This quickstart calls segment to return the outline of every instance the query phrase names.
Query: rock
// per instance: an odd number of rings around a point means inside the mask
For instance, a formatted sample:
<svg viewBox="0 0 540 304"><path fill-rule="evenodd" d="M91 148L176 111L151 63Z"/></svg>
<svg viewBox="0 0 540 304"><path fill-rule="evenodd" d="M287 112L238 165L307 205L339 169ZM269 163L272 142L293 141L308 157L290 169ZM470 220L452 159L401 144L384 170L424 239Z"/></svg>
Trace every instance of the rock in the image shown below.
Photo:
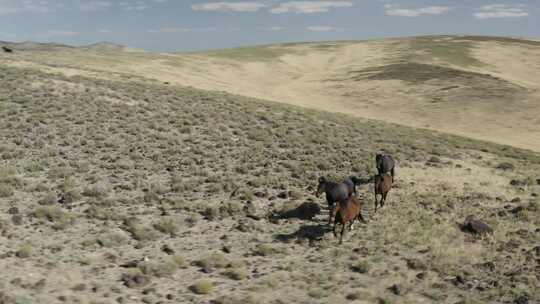
<svg viewBox="0 0 540 304"><path fill-rule="evenodd" d="M42 279L40 280L33 285L33 289L39 290L44 288L46 284L46 279Z"/></svg>
<svg viewBox="0 0 540 304"><path fill-rule="evenodd" d="M520 247L521 246L521 242L517 241L519 240L512 239L510 240L504 244L504 248L507 250L511 251Z"/></svg>
<svg viewBox="0 0 540 304"><path fill-rule="evenodd" d="M532 251L535 255L540 257L540 245L538 245L531 249L531 253Z"/></svg>
<svg viewBox="0 0 540 304"><path fill-rule="evenodd" d="M510 213L515 214L519 213L525 210L526 209L522 206L518 206L510 210Z"/></svg>
<svg viewBox="0 0 540 304"><path fill-rule="evenodd" d="M422 280L426 277L426 273L425 272L421 272L417 274L416 277L417 279Z"/></svg>
<svg viewBox="0 0 540 304"><path fill-rule="evenodd" d="M231 247L226 245L222 247L222 251L226 253L231 253Z"/></svg>
<svg viewBox="0 0 540 304"><path fill-rule="evenodd" d="M396 295L400 295L402 293L402 289L400 285L396 284L395 284L388 288L390 291Z"/></svg>
<svg viewBox="0 0 540 304"><path fill-rule="evenodd" d="M147 276L140 273L124 273L126 274L122 274L121 280L123 281L125 286L129 288L138 288L143 287L149 284L151 279Z"/></svg>
<svg viewBox="0 0 540 304"><path fill-rule="evenodd" d="M83 283L79 283L81 284L78 284L73 287L72 288L73 291L82 291L86 290L86 285Z"/></svg>
<svg viewBox="0 0 540 304"><path fill-rule="evenodd" d="M203 272L209 274L214 272L214 268L212 266L208 265L204 265L201 270Z"/></svg>
<svg viewBox="0 0 540 304"><path fill-rule="evenodd" d="M407 265L410 269L417 270L427 270L427 268L426 264L422 261L418 259L407 259Z"/></svg>
<svg viewBox="0 0 540 304"><path fill-rule="evenodd" d="M169 255L172 255L176 252L167 244L166 244L162 246L161 249L163 252Z"/></svg>
<svg viewBox="0 0 540 304"><path fill-rule="evenodd" d="M262 198L266 197L268 194L264 192L260 191L256 191L254 194L255 197Z"/></svg>
<svg viewBox="0 0 540 304"><path fill-rule="evenodd" d="M276 196L279 198L284 199L288 198L289 194L287 191L283 191L281 192Z"/></svg>
<svg viewBox="0 0 540 304"><path fill-rule="evenodd" d="M510 185L515 186L520 186L522 184L521 181L514 179L513 178L510 182Z"/></svg>
<svg viewBox="0 0 540 304"><path fill-rule="evenodd" d="M17 214L13 215L11 219L14 225L18 226L23 224L23 218L20 214Z"/></svg>
<svg viewBox="0 0 540 304"><path fill-rule="evenodd" d="M461 275L457 275L452 281L454 285L459 286L457 285L462 285L466 283L465 278Z"/></svg>
<svg viewBox="0 0 540 304"><path fill-rule="evenodd" d="M174 295L170 294L167 294L166 297L167 300L173 300L174 299Z"/></svg>
<svg viewBox="0 0 540 304"><path fill-rule="evenodd" d="M522 295L518 297L514 300L514 303L519 304L527 304L529 303L529 299L527 295Z"/></svg>
<svg viewBox="0 0 540 304"><path fill-rule="evenodd" d="M493 231L491 227L484 222L475 218L474 215L471 215L467 216L464 222L461 227L462 231L477 235L491 234Z"/></svg>

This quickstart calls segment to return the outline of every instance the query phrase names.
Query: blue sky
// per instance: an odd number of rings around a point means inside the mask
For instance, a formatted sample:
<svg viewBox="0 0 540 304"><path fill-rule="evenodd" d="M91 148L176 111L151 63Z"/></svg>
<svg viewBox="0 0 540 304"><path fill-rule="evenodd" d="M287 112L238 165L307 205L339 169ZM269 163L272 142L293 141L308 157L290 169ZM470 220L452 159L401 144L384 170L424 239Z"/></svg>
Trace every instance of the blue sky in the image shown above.
<svg viewBox="0 0 540 304"><path fill-rule="evenodd" d="M471 34L513 36L540 38L540 0L511 1L505 0L355 0L314 1L250 0L231 1L177 0L0 0L0 40L15 41L50 41L78 45L104 41L114 42L152 51L186 51L280 42L378 38L432 34Z"/></svg>

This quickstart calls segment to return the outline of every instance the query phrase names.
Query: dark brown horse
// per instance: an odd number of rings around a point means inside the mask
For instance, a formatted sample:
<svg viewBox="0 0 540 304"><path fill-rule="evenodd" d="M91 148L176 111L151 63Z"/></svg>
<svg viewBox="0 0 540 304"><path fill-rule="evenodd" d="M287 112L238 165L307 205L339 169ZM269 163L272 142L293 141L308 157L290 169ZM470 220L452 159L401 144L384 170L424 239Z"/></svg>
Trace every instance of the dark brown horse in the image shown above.
<svg viewBox="0 0 540 304"><path fill-rule="evenodd" d="M324 177L320 177L316 193L315 194L318 198L321 193L325 192L328 206L328 210L331 212L336 202L343 201L347 200L350 196L356 193L356 189L355 187L361 180L355 177L350 177L341 182L335 182L329 181ZM329 223L330 225L333 218L330 214Z"/></svg>
<svg viewBox="0 0 540 304"><path fill-rule="evenodd" d="M386 173L390 173L392 177L392 181L394 180L395 174L395 162L391 155L383 154L376 154L376 167L379 175Z"/></svg>
<svg viewBox="0 0 540 304"><path fill-rule="evenodd" d="M374 181L375 185L374 189L375 197L375 213L379 204L381 208L382 208L385 204L388 193L390 190L392 186L393 181L393 177L389 174L378 174L380 175L376 175ZM377 195L381 195L381 199L379 203L378 200Z"/></svg>

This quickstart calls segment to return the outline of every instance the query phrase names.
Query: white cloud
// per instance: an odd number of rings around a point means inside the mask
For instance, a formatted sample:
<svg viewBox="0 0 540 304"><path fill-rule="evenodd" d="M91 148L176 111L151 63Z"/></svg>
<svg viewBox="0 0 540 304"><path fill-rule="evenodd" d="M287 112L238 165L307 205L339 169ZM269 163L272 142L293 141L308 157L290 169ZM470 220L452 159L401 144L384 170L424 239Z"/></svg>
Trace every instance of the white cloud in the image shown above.
<svg viewBox="0 0 540 304"><path fill-rule="evenodd" d="M310 31L325 32L334 31L337 29L331 26L309 26L306 28Z"/></svg>
<svg viewBox="0 0 540 304"><path fill-rule="evenodd" d="M210 11L231 12L255 12L268 5L258 2L212 2L210 3L196 4L191 6L192 9L196 11Z"/></svg>
<svg viewBox="0 0 540 304"><path fill-rule="evenodd" d="M505 5L507 4L493 4L491 5L486 5L481 7L473 14L476 18L480 19L495 18L512 18L525 17L530 14L526 11L524 4Z"/></svg>
<svg viewBox="0 0 540 304"><path fill-rule="evenodd" d="M451 10L451 8L446 6L432 6L413 9L406 9L400 8L396 5L385 5L385 14L388 16L414 17L433 15L440 15L445 13Z"/></svg>
<svg viewBox="0 0 540 304"><path fill-rule="evenodd" d="M104 9L108 9L114 5L109 1L83 1L79 3L79 6L80 10L87 11L96 11Z"/></svg>
<svg viewBox="0 0 540 304"><path fill-rule="evenodd" d="M288 13L295 13L299 14L301 13L305 14L318 13L326 12L333 8L341 8L352 7L353 3L350 1L291 1L282 3L271 9L270 12L275 14Z"/></svg>
<svg viewBox="0 0 540 304"><path fill-rule="evenodd" d="M272 31L281 31L285 29L284 27L278 26L275 26L267 28L267 30Z"/></svg>
<svg viewBox="0 0 540 304"><path fill-rule="evenodd" d="M145 10L149 7L147 3L141 0L137 0L139 1L123 1L119 3L119 5L123 10L130 11L141 11Z"/></svg>

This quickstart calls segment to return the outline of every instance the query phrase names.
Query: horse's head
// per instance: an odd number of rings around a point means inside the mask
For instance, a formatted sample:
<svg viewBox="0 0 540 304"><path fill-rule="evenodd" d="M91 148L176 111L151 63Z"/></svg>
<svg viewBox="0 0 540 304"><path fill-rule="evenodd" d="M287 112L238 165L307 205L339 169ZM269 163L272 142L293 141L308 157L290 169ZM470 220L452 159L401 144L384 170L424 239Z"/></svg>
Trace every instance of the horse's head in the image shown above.
<svg viewBox="0 0 540 304"><path fill-rule="evenodd" d="M325 191L326 187L326 185L327 181L325 177L321 176L318 180L318 184L317 189L315 194L317 198L320 194Z"/></svg>
<svg viewBox="0 0 540 304"><path fill-rule="evenodd" d="M377 153L375 159L377 164L381 162L383 157L383 154L379 153Z"/></svg>

